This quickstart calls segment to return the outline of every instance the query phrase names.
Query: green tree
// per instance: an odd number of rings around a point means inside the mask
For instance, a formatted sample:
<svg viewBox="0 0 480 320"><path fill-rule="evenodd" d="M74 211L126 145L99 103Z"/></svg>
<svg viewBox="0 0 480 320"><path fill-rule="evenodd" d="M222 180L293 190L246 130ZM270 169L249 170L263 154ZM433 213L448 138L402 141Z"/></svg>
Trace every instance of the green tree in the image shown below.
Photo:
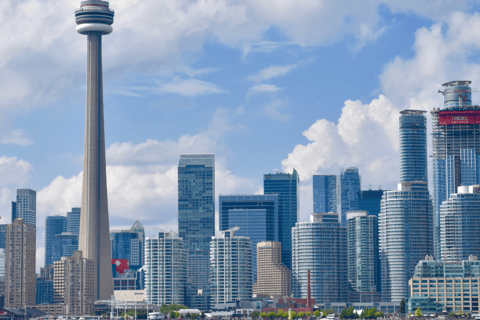
<svg viewBox="0 0 480 320"><path fill-rule="evenodd" d="M268 318L273 319L275 317L275 313L272 311L268 313L267 316Z"/></svg>
<svg viewBox="0 0 480 320"><path fill-rule="evenodd" d="M266 318L267 317L267 313L263 312L261 312L260 315L261 318Z"/></svg>
<svg viewBox="0 0 480 320"><path fill-rule="evenodd" d="M422 315L420 308L417 308L415 312L415 317L421 317Z"/></svg>
<svg viewBox="0 0 480 320"><path fill-rule="evenodd" d="M176 318L175 317L176 312L172 310L169 314L170 319Z"/></svg>
<svg viewBox="0 0 480 320"><path fill-rule="evenodd" d="M343 319L355 319L359 317L355 311L353 306L351 306L351 307L343 309L340 315L340 318Z"/></svg>
<svg viewBox="0 0 480 320"><path fill-rule="evenodd" d="M175 318L179 318L179 312L177 312L179 311L175 312Z"/></svg>
<svg viewBox="0 0 480 320"><path fill-rule="evenodd" d="M293 319L297 318L297 313L295 311L291 311L291 318Z"/></svg>
<svg viewBox="0 0 480 320"><path fill-rule="evenodd" d="M375 318L382 318L384 317L384 313L381 311L379 311L375 313Z"/></svg>
<svg viewBox="0 0 480 320"><path fill-rule="evenodd" d="M313 312L313 314L315 317L319 317L321 314L322 313L318 310L317 310Z"/></svg>
<svg viewBox="0 0 480 320"><path fill-rule="evenodd" d="M259 317L260 316L260 312L256 311L252 312L252 314L251 312L250 317L254 319Z"/></svg>
<svg viewBox="0 0 480 320"><path fill-rule="evenodd" d="M405 299L403 299L400 301L400 305L399 312L401 314L405 314L406 310L405 309Z"/></svg>
<svg viewBox="0 0 480 320"><path fill-rule="evenodd" d="M311 315L311 313L309 312L305 312L305 316L307 317L310 317Z"/></svg>
<svg viewBox="0 0 480 320"><path fill-rule="evenodd" d="M336 312L332 309L324 309L326 310L322 310L323 316L324 317L325 317L330 314L334 314Z"/></svg>

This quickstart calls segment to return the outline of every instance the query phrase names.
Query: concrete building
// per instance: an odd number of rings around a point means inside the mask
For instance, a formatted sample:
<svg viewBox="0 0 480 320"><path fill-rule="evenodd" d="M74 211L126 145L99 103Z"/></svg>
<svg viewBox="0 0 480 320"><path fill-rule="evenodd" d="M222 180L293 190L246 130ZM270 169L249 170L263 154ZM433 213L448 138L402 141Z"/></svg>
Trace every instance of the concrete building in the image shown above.
<svg viewBox="0 0 480 320"><path fill-rule="evenodd" d="M95 282L94 275L95 265L94 261L84 258L81 251L75 251L72 257L62 257L60 261L55 261L54 266L54 301L58 303L64 303L66 307L66 313L69 315L85 315L92 314L94 310L95 298Z"/></svg>
<svg viewBox="0 0 480 320"><path fill-rule="evenodd" d="M348 243L348 279L353 290L357 292L381 292L381 276L378 242L378 218L374 215L370 215L365 211L359 211L357 212L351 212L347 213Z"/></svg>
<svg viewBox="0 0 480 320"><path fill-rule="evenodd" d="M219 236L213 237L210 246L210 281L211 303L215 304L238 300L248 299L252 297L252 279L253 275L252 268L252 253L251 242L248 237L238 236L234 233L240 228L236 227L229 230L221 231Z"/></svg>
<svg viewBox="0 0 480 320"><path fill-rule="evenodd" d="M18 218L24 219L24 223L29 225L36 226L36 191L29 189L17 189L16 201L12 203L12 223Z"/></svg>
<svg viewBox="0 0 480 320"><path fill-rule="evenodd" d="M433 256L426 256L424 260L419 261L415 268L414 274L409 281L409 299L408 303L409 311L413 313L417 308L423 305L422 314L426 306L430 309L457 313L460 311L467 313L480 313L478 302L480 278L480 261L478 261L476 256L470 256L467 260L452 262L433 260Z"/></svg>
<svg viewBox="0 0 480 320"><path fill-rule="evenodd" d="M351 168L343 169L340 175L340 184L339 188L341 209L341 213L339 217L339 222L343 225L341 226L346 226L346 213L349 212L358 210L359 201L359 193L361 189L361 179L358 168L352 167Z"/></svg>
<svg viewBox="0 0 480 320"><path fill-rule="evenodd" d="M330 212L337 213L338 198L337 193L337 175L313 175L313 212L315 213Z"/></svg>
<svg viewBox="0 0 480 320"><path fill-rule="evenodd" d="M340 225L338 218L338 214L330 213L325 213L321 214L311 214L309 222L298 222L292 230L293 259L292 257L292 289L294 298L307 298L307 274L310 269L311 281L311 298L315 299L317 303L336 302L347 301L348 274L347 269L347 228Z"/></svg>
<svg viewBox="0 0 480 320"><path fill-rule="evenodd" d="M153 238L147 237L145 244L145 295L146 301L150 304L159 305L164 304L168 305L173 304L185 305L186 273L186 258L183 238L178 237L177 233L170 231L171 232L160 231L157 238Z"/></svg>
<svg viewBox="0 0 480 320"><path fill-rule="evenodd" d="M113 293L113 283L111 263L111 252L109 238L109 225L107 191L103 99L102 60L102 35L106 35L112 32L114 13L110 8L108 1L94 0L81 1L80 7L74 11L77 25L77 32L87 36L88 47L87 59L86 113L82 197L81 214L79 240L79 250L83 252L84 258L93 262L94 300L110 300Z"/></svg>
<svg viewBox="0 0 480 320"><path fill-rule="evenodd" d="M45 226L45 265L53 265L54 261L60 260L62 255L61 251L61 247L59 241L55 236L67 231L67 217L58 215L55 216L47 216Z"/></svg>
<svg viewBox="0 0 480 320"><path fill-rule="evenodd" d="M282 261L288 269L292 267L292 237L291 230L299 220L299 208L300 204L299 189L299 176L296 170L294 168L292 174L286 173L264 174L264 194L278 194L278 215L279 219L278 226L278 239L282 244Z"/></svg>
<svg viewBox="0 0 480 320"><path fill-rule="evenodd" d="M183 239L186 253L187 276L186 303L189 307L208 311L209 287L208 275L210 264L209 258L211 237L215 235L215 154L192 154L190 155L181 155L178 168L178 228L179 236Z"/></svg>
<svg viewBox="0 0 480 320"><path fill-rule="evenodd" d="M292 292L291 287L291 272L281 261L281 242L262 241L257 244L257 281L253 287L253 295L257 297L265 296L274 297L272 296L291 297Z"/></svg>
<svg viewBox="0 0 480 320"><path fill-rule="evenodd" d="M13 223L7 226L5 255L6 255L5 269L6 277L6 286L5 307L10 308L21 308L26 306L35 304L36 276L35 270L36 260L36 229L34 225L24 223L23 219L17 218Z"/></svg>
<svg viewBox="0 0 480 320"><path fill-rule="evenodd" d="M467 260L470 255L480 255L480 235L478 231L480 228L480 185L473 186L459 186L457 193L450 194L448 201L444 201L440 208L440 230L441 256L444 260L453 262L458 261Z"/></svg>
<svg viewBox="0 0 480 320"><path fill-rule="evenodd" d="M480 184L480 169L479 165L480 145L480 107L472 105L470 81L452 81L443 84L444 90L440 92L444 98L443 108L434 108L431 113L432 117L433 167L433 196L435 235L435 256L437 260L441 258L440 237L440 209L443 201L448 200L450 195L456 192L459 186L463 186Z"/></svg>

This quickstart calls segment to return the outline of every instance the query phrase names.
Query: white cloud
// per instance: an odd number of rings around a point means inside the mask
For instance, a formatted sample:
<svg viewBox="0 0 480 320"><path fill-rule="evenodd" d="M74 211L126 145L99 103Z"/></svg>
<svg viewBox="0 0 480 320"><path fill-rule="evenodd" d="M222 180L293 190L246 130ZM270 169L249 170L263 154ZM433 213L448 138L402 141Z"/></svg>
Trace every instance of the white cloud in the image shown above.
<svg viewBox="0 0 480 320"><path fill-rule="evenodd" d="M0 139L0 143L5 144L14 144L23 146L32 145L34 144L34 142L25 136L25 134L24 130L16 129L14 130L13 130L9 133L5 135Z"/></svg>
<svg viewBox="0 0 480 320"><path fill-rule="evenodd" d="M277 120L286 121L291 117L287 114L285 114L281 113L281 109L284 107L284 103L280 100L276 99L266 104L264 108L265 112L266 115L272 118Z"/></svg>
<svg viewBox="0 0 480 320"><path fill-rule="evenodd" d="M266 81L264 80L269 80L272 78L282 76L288 73L293 70L297 67L297 64L290 64L292 65L281 66L277 66L275 65L261 70L256 74L248 77L248 79L257 82Z"/></svg>
<svg viewBox="0 0 480 320"><path fill-rule="evenodd" d="M266 84L258 84L260 85L256 85L250 88L247 94L247 96L249 96L262 93L270 93L280 91L278 90L282 89L274 85Z"/></svg>
<svg viewBox="0 0 480 320"><path fill-rule="evenodd" d="M119 93L126 95L138 95L137 93L133 93L132 91L143 92L148 92L158 94L177 94L185 96L193 96L206 94L219 93L226 93L215 85L211 83L200 80L194 79L180 79L176 78L172 82L166 83L157 80L157 87L136 87L124 89Z"/></svg>
<svg viewBox="0 0 480 320"><path fill-rule="evenodd" d="M29 162L23 160L19 160L15 157L0 156L0 175L2 178L0 182L0 186L17 185L21 185L25 183L29 180L30 176L30 172L32 171L32 167Z"/></svg>

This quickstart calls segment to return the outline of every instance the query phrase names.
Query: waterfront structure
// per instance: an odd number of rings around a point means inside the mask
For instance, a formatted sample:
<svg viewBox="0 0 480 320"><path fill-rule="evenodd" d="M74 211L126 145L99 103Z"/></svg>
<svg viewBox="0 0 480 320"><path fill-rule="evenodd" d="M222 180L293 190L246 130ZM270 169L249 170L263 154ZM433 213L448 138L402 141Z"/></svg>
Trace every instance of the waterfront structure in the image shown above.
<svg viewBox="0 0 480 320"><path fill-rule="evenodd" d="M264 241L257 243L257 279L255 284L253 287L253 296L259 297L266 296L271 297L275 296L286 297L291 297L291 272L281 261L281 242Z"/></svg>
<svg viewBox="0 0 480 320"><path fill-rule="evenodd" d="M348 297L347 290L348 285L347 258L347 229L339 223L338 214L330 213L315 214L310 215L310 222L298 222L292 230L293 255L292 262L292 289L294 298L307 298L307 291L308 283L307 274L310 270L311 294L311 298L315 299L316 303L339 302L346 302Z"/></svg>
<svg viewBox="0 0 480 320"><path fill-rule="evenodd" d="M157 238L153 238L147 237L145 243L145 295L146 301L150 304L159 305L164 304L169 305L174 304L185 305L186 273L186 259L183 239L175 232L160 231Z"/></svg>
<svg viewBox="0 0 480 320"><path fill-rule="evenodd" d="M480 183L479 179L480 173L479 169L480 139L480 106L472 106L470 81L452 81L443 84L444 90L439 92L443 94L444 100L443 108L434 108L431 113L432 117L433 167L433 194L435 237L435 259L441 259L440 236L440 209L442 202L448 200L450 195L457 191L458 186L476 185Z"/></svg>
<svg viewBox="0 0 480 320"><path fill-rule="evenodd" d="M61 251L61 247L56 237L55 236L67 231L67 217L58 215L54 216L47 216L45 226L45 265L53 265L54 261L60 260L62 255Z"/></svg>
<svg viewBox="0 0 480 320"><path fill-rule="evenodd" d="M353 290L357 292L380 292L381 288L380 277L381 273L380 266L378 242L378 217L374 215L369 215L367 211L347 212L348 242L348 279Z"/></svg>
<svg viewBox="0 0 480 320"><path fill-rule="evenodd" d="M381 203L381 212L379 216L379 242L381 270L381 284L383 301L399 302L403 299L408 297L408 280L413 274L416 264L426 256L433 254L433 225L432 204L428 189L427 182L416 182L401 182L398 186L398 191L385 191Z"/></svg>
<svg viewBox="0 0 480 320"><path fill-rule="evenodd" d="M110 233L110 238L112 255L111 256L112 259L124 259L129 260L129 266L140 266L142 249L140 240L138 238L138 233L134 231L130 230L111 230Z"/></svg>
<svg viewBox="0 0 480 320"><path fill-rule="evenodd" d="M444 260L453 262L458 261L467 260L470 255L480 255L480 235L478 231L480 228L480 185L473 186L458 186L458 192L450 195L448 200L443 202L440 208L440 229L441 255Z"/></svg>
<svg viewBox="0 0 480 320"><path fill-rule="evenodd" d="M330 212L337 213L338 198L337 195L337 175L313 175L313 212L316 213Z"/></svg>
<svg viewBox="0 0 480 320"><path fill-rule="evenodd" d="M36 191L29 189L17 189L16 194L16 201L12 203L12 223L18 218L24 219L24 223L29 225L36 226Z"/></svg>
<svg viewBox="0 0 480 320"><path fill-rule="evenodd" d="M74 234L79 235L80 225L81 212L81 208L75 207L73 207L70 212L67 212L67 229L66 231L71 233Z"/></svg>
<svg viewBox="0 0 480 320"><path fill-rule="evenodd" d="M34 225L24 223L23 218L17 218L13 223L7 226L5 255L6 259L5 263L6 283L5 308L21 308L26 306L35 304L36 276L35 270L36 260L36 230Z"/></svg>
<svg viewBox="0 0 480 320"><path fill-rule="evenodd" d="M428 182L427 153L427 135L425 111L408 109L400 112L399 123L399 134L400 163L400 182L421 181Z"/></svg>
<svg viewBox="0 0 480 320"><path fill-rule="evenodd" d="M426 256L424 260L419 261L415 268L414 274L409 281L409 293L410 291L409 306L410 312L414 312L419 305L423 302L427 302L430 307L436 308L440 307L440 310L457 313L461 311L467 313L480 313L478 301L479 296L480 272L480 261L477 260L477 256L471 256L466 260L461 261L449 262L438 260L434 260L432 256Z"/></svg>
<svg viewBox="0 0 480 320"><path fill-rule="evenodd" d="M236 235L249 237L252 244L253 266L253 272L254 274L253 281L256 282L257 243L264 241L278 241L278 195L274 194L266 195L219 195L219 219L220 231L228 230L237 227L241 228L236 232Z"/></svg>
<svg viewBox="0 0 480 320"><path fill-rule="evenodd" d="M79 243L79 250L83 252L83 257L94 263L93 277L94 285L94 300L110 300L113 293L113 282L111 264L111 255L109 239L109 225L107 192L103 101L102 61L102 35L106 35L112 32L114 13L110 8L108 1L94 0L81 1L80 7L74 11L77 25L77 32L87 36L87 70L85 140L81 213Z"/></svg>
<svg viewBox="0 0 480 320"><path fill-rule="evenodd" d="M278 194L278 239L282 244L282 262L290 269L292 265L292 235L291 230L299 220L299 208L300 204L299 189L299 176L296 170L294 168L292 174L286 173L264 174L264 194Z"/></svg>
<svg viewBox="0 0 480 320"><path fill-rule="evenodd" d="M210 263L210 245L211 237L215 235L215 154L187 154L180 157L178 169L178 232L184 243L186 255L187 276L186 303L189 307L199 309L204 311L208 310L209 283L208 278Z"/></svg>
<svg viewBox="0 0 480 320"><path fill-rule="evenodd" d="M95 282L94 275L95 265L94 261L84 258L81 251L75 251L72 257L62 257L60 261L55 261L54 266L54 301L58 303L64 303L66 306L66 313L69 315L76 315L76 316L92 314L94 310L95 300Z"/></svg>
<svg viewBox="0 0 480 320"><path fill-rule="evenodd" d="M379 190L363 190L359 191L358 200L358 211L367 211L369 215L373 215L378 217L380 210L380 204L382 196L385 190Z"/></svg>
<svg viewBox="0 0 480 320"><path fill-rule="evenodd" d="M229 230L220 231L220 235L212 238L210 245L210 281L211 303L214 304L223 303L232 301L248 299L252 297L253 272L252 271L252 248L250 238L242 236L237 236L236 231L240 228L236 227Z"/></svg>
<svg viewBox="0 0 480 320"><path fill-rule="evenodd" d="M359 203L358 200L359 196L359 192L361 189L361 178L359 174L358 168L352 167L351 168L343 169L340 176L340 192L341 214L339 217L339 222L343 225L341 226L346 226L346 213L352 211L357 211Z"/></svg>

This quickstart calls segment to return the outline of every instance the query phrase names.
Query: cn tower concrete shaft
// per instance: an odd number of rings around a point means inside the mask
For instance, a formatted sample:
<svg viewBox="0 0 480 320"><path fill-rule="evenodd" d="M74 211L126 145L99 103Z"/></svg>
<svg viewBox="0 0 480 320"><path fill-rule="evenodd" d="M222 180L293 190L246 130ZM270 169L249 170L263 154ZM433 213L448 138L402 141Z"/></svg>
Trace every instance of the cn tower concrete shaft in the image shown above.
<svg viewBox="0 0 480 320"><path fill-rule="evenodd" d="M84 161L81 213L79 241L79 250L83 251L83 256L94 261L94 294L95 300L110 300L113 293L113 280L112 275L107 192L103 100L102 67L102 35L110 33L112 29L110 25L113 21L113 11L108 8L108 2L96 0L81 1L81 8L76 10L77 32L87 35L88 46L87 51L87 84L85 138Z"/></svg>

